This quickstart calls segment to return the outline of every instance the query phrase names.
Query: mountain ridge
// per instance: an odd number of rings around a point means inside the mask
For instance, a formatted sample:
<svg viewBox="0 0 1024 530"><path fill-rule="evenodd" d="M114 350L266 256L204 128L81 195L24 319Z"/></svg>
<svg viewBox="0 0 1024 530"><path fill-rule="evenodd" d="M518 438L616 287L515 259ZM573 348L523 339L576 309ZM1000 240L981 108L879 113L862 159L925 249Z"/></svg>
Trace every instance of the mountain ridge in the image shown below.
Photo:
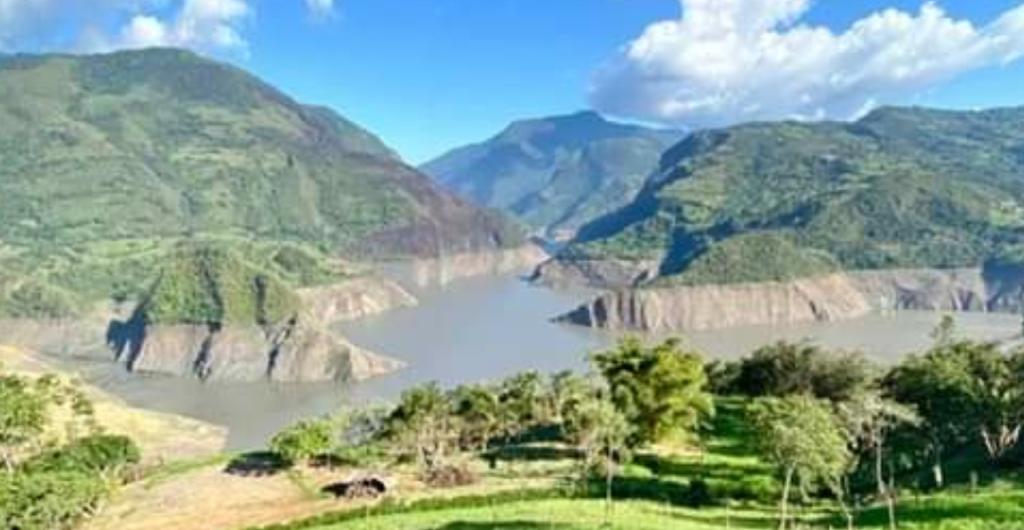
<svg viewBox="0 0 1024 530"><path fill-rule="evenodd" d="M479 204L504 210L542 232L572 232L590 218L621 205L633 195L651 171L656 168L662 151L681 136L680 132L612 122L593 111L582 111L571 114L514 121L488 140L457 148L419 167L446 187Z"/></svg>
<svg viewBox="0 0 1024 530"><path fill-rule="evenodd" d="M852 123L763 122L695 132L666 151L659 170L627 206L584 225L558 259L564 264L598 260L643 263L657 262L656 274L633 279L643 285L734 283L789 280L843 270L976 267L991 262L1019 262L1024 245L1024 108L1015 107L980 111L955 111L885 106ZM777 259L781 250L789 258Z"/></svg>

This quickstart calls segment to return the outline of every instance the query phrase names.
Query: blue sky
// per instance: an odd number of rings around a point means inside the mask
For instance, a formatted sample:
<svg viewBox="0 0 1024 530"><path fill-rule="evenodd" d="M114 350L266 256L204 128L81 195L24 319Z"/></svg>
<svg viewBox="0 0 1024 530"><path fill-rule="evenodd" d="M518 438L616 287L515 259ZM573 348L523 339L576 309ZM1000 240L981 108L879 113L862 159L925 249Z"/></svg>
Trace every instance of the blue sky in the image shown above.
<svg viewBox="0 0 1024 530"><path fill-rule="evenodd" d="M0 10L0 45L8 51L97 51L154 44L185 46L234 63L259 75L301 101L328 105L380 135L411 162L421 162L452 147L489 137L514 119L570 112L591 107L624 119L684 127L719 126L750 119L807 118L851 118L874 105L893 103L965 108L1024 104L1024 11L1021 0L947 0L931 4L902 0L359 0L77 0L8 0L8 11Z"/></svg>

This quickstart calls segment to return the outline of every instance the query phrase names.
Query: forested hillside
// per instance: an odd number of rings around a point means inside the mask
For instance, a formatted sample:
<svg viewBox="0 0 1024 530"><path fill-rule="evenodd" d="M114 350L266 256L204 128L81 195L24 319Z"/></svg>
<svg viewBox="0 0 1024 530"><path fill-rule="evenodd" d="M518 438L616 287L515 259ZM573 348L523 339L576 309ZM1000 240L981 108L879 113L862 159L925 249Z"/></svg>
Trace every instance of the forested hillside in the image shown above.
<svg viewBox="0 0 1024 530"><path fill-rule="evenodd" d="M584 227L561 259L659 260L660 282L715 283L790 279L838 269L950 268L1019 262L1024 242L1024 109L1001 109L979 112L940 111L915 108L883 108L854 123L760 123L695 133L666 153L658 175L649 181L633 203Z"/></svg>

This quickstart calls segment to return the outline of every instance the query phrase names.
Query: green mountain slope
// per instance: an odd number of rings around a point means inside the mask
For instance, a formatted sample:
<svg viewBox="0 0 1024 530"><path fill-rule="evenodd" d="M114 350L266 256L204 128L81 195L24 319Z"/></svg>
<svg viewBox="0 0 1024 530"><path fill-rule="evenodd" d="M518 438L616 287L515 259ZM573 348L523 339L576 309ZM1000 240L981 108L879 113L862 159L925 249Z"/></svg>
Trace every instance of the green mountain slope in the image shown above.
<svg viewBox="0 0 1024 530"><path fill-rule="evenodd" d="M457 149L421 167L450 189L480 204L503 209L538 229L573 231L585 222L626 204L656 167L662 152L681 137L681 133L612 123L592 111L572 115L517 122L486 142Z"/></svg>
<svg viewBox="0 0 1024 530"><path fill-rule="evenodd" d="M976 266L993 261L1019 262L1024 248L1024 108L969 112L938 111L915 108L884 108L854 123L763 123L695 133L666 153L659 174L648 182L633 203L584 227L560 259L660 260L660 282L713 283L789 279L835 269L867 269Z"/></svg>
<svg viewBox="0 0 1024 530"><path fill-rule="evenodd" d="M249 248L296 246L313 260L424 257L500 248L521 242L520 232L496 213L481 210L443 190L429 178L405 164L376 137L328 109L303 105L241 70L179 50L154 49L92 56L11 56L0 58L0 263L0 306L21 314L34 292L45 292L55 313L65 312L65 301L89 301L101 295L135 294L156 277L158 261L182 240L200 239Z"/></svg>

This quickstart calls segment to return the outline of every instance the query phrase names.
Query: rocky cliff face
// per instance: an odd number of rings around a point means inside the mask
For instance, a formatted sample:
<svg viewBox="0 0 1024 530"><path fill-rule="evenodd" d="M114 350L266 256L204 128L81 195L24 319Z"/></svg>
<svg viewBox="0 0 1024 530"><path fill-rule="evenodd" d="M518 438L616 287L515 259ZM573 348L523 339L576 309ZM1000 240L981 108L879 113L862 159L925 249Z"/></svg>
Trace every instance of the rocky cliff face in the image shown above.
<svg viewBox="0 0 1024 530"><path fill-rule="evenodd" d="M332 333L300 320L277 329L264 329L253 326L232 326L220 329L197 326L162 326L149 328L133 342L123 344L118 357L132 371L199 377L204 380L225 381L249 381L265 379L288 382L303 381L357 381L388 373L402 367L400 362L375 355L359 348Z"/></svg>
<svg viewBox="0 0 1024 530"><path fill-rule="evenodd" d="M300 290L305 309L293 318L274 325L238 324L187 324L165 325L147 323L140 313L124 307L97 313L88 318L69 320L0 320L0 334L9 342L49 355L104 360L114 359L131 371L193 377L211 381L340 381L363 380L402 369L403 363L361 349L328 329L329 323L355 318L414 303L415 299L395 284L378 278L357 278L333 285Z"/></svg>
<svg viewBox="0 0 1024 530"><path fill-rule="evenodd" d="M658 260L613 260L609 259L591 260L583 259L567 260L551 259L540 264L533 273L530 280L536 284L552 287L572 287L623 288L632 287L657 276L659 265Z"/></svg>
<svg viewBox="0 0 1024 530"><path fill-rule="evenodd" d="M980 269L937 270L927 269L840 273L797 281L636 289L624 289L604 294L558 319L563 322L605 329L662 332L708 330L750 325L766 325L838 321L862 317L873 311L920 310L965 311L1019 311L1022 306L1021 276L984 274Z"/></svg>
<svg viewBox="0 0 1024 530"><path fill-rule="evenodd" d="M411 307L417 304L416 298L396 283L380 278L372 277L368 278L358 278L336 284L326 286L300 289L297 291L306 308L321 321L330 323L357 319L402 307Z"/></svg>
<svg viewBox="0 0 1024 530"><path fill-rule="evenodd" d="M435 259L422 259L399 262L387 267L388 273L400 281L418 287L422 287L447 284L458 279L495 274L521 273L526 274L548 259L549 255L539 246L530 244L513 249L484 252L458 253Z"/></svg>

